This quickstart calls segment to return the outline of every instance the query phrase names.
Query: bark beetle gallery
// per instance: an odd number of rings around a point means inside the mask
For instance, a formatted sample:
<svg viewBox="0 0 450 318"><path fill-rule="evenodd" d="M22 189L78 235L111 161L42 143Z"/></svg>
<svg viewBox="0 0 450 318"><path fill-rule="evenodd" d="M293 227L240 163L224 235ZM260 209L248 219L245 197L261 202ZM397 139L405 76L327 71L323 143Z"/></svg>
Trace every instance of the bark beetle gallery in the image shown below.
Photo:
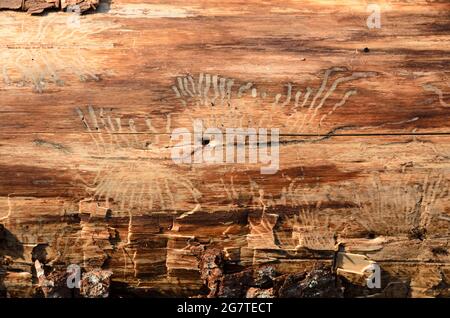
<svg viewBox="0 0 450 318"><path fill-rule="evenodd" d="M369 5L364 1L166 1L92 0L54 1L0 0L0 285L0 297L172 297L450 297L450 173L450 3L446 1L378 0ZM264 175L262 168L276 162L276 168ZM228 128L240 133L225 139ZM177 130L190 138L175 139Z"/></svg>

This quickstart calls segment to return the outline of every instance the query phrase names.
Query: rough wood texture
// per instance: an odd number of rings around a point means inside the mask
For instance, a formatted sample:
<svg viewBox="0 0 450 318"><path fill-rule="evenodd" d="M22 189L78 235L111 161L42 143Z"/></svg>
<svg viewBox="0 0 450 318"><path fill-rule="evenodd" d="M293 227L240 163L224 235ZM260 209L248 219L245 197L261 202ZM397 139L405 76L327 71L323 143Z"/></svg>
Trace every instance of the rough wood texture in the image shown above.
<svg viewBox="0 0 450 318"><path fill-rule="evenodd" d="M450 297L450 202L449 198L450 170L450 3L446 1L381 1L381 29L367 28L367 1L148 1L123 0L100 4L96 13L80 16L54 12L36 17L13 11L0 11L0 296L74 296L63 287L69 264L80 264L84 274L79 295L90 297L134 295L168 296L305 297L315 294L308 289L311 279L317 282L323 296ZM170 156L175 142L169 137L174 128L192 129L196 119L202 119L205 128L280 128L280 170L272 175L260 173L261 164L175 164ZM329 289L335 275L330 269L338 242L349 252L365 255L382 266L382 289L368 289L354 277L339 277L343 289ZM0 0L0 8L19 9L18 3ZM92 275L102 282L98 289L88 284ZM57 287L50 290L48 280Z"/></svg>
<svg viewBox="0 0 450 318"><path fill-rule="evenodd" d="M40 14L47 10L60 9L64 11L80 13L87 11L91 9L95 9L99 4L99 0L32 0L0 0L0 9L22 10L27 12L31 14Z"/></svg>

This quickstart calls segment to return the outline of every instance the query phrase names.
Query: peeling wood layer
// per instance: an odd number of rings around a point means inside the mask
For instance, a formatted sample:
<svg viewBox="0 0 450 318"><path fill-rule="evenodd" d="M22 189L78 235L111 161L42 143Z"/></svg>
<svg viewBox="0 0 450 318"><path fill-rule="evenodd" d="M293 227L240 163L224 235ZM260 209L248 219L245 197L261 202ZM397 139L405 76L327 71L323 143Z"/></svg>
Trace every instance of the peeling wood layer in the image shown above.
<svg viewBox="0 0 450 318"><path fill-rule="evenodd" d="M213 1L127 1L26 1L0 0L0 17L0 297L114 297L131 296L272 297L308 297L315 294L309 283L316 282L322 297L450 297L450 131L448 120L450 113L450 4L446 1L380 1L381 29L368 29L366 22L368 15L366 1L249 1L245 3ZM242 163L174 162L173 155L180 143L171 135L177 128L189 133L190 156L207 151L221 151L224 160L228 149L214 138L229 128L241 129L246 136L231 143L236 151L279 147L279 168L271 174L260 173L267 163L252 162L247 152ZM381 267L381 288L366 287L365 268L372 263ZM250 142L259 129L279 129L279 140ZM72 265L79 266L80 284L75 292L65 285ZM84 16L66 10L76 4L82 12L97 8ZM203 129L215 129L212 135L198 136L199 120ZM341 256L361 261L361 266L352 268ZM29 16L19 10L42 14Z"/></svg>

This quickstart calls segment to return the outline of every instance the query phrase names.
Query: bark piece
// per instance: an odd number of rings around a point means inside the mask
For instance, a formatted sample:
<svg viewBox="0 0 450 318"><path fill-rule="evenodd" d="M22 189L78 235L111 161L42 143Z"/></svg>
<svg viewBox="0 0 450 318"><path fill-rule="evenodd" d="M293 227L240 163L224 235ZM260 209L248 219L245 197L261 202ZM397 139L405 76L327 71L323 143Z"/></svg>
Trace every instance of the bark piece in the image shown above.
<svg viewBox="0 0 450 318"><path fill-rule="evenodd" d="M274 298L274 292L273 288L265 289L258 288L254 287L250 287L252 288L249 288L246 294L246 298Z"/></svg>
<svg viewBox="0 0 450 318"><path fill-rule="evenodd" d="M278 296L282 298L343 298L344 294L344 290L336 280L334 275L332 274L331 270L322 268L323 269L316 269L306 274L303 273L299 274L288 275L279 279L279 283L282 282L281 286L278 291Z"/></svg>
<svg viewBox="0 0 450 318"><path fill-rule="evenodd" d="M59 4L59 0L45 1L47 0L26 0L24 3L23 9L27 11L27 13L34 14L38 14L43 12L44 10L54 8L58 8Z"/></svg>
<svg viewBox="0 0 450 318"><path fill-rule="evenodd" d="M8 9L17 10L22 8L22 0L0 0L0 9Z"/></svg>

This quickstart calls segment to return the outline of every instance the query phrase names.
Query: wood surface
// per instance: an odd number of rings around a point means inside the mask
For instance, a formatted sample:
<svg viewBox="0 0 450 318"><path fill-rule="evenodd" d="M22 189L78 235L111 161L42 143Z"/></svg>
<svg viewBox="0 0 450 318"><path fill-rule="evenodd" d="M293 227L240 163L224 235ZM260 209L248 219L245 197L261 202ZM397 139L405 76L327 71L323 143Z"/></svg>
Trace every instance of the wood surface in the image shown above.
<svg viewBox="0 0 450 318"><path fill-rule="evenodd" d="M66 12L49 12L34 16L20 11L0 11L0 295L15 297L33 296L39 286L33 264L37 258L48 271L64 271L69 264L80 264L84 270L100 269L112 271L111 295L190 296L207 294L198 249L218 249L225 260L224 277L268 265L281 274L309 271L318 264L331 264L336 243L344 243L346 251L363 254L380 264L383 272L382 290L366 292L395 296L422 297L450 296L450 197L450 1L377 1L381 9L381 29L366 27L368 1L157 1L117 0L101 2L96 11L78 17ZM261 164L175 164L170 156L175 142L169 137L175 128L193 129L193 123L201 118L206 128L277 128L280 132L280 168L275 174L261 174Z"/></svg>

